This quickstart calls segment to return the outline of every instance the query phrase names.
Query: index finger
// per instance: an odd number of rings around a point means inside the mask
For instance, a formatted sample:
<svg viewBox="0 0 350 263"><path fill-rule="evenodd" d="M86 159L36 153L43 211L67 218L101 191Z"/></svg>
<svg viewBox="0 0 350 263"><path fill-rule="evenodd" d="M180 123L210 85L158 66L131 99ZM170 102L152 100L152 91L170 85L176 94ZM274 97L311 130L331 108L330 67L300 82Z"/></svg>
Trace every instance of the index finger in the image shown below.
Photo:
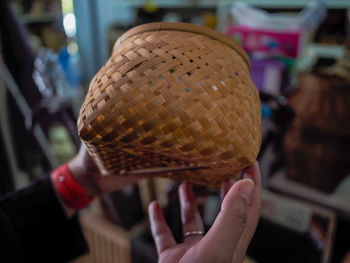
<svg viewBox="0 0 350 263"><path fill-rule="evenodd" d="M242 262L245 255L250 242L255 232L259 219L260 215L261 199L261 179L259 166L257 161L255 163L246 169L244 173L244 178L249 178L253 180L255 184L255 188L252 197L251 203L249 204L247 220L246 227L241 237L236 250L234 254L233 261L231 262Z"/></svg>
<svg viewBox="0 0 350 263"><path fill-rule="evenodd" d="M223 200L220 211L213 225L204 238L199 242L200 244L199 248L206 258L212 258L213 262L214 262L220 259L226 262L231 262L234 252L244 230L246 225L248 209L253 190L254 190L254 182L249 178L240 180L233 185ZM213 253L213 251L218 251L218 254Z"/></svg>

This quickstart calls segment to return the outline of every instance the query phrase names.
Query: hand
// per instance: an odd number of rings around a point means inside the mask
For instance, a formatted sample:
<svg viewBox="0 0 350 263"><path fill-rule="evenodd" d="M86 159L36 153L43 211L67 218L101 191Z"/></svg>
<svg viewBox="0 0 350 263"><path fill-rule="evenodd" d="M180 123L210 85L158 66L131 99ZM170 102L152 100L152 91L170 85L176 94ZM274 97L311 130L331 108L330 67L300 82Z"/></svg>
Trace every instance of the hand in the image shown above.
<svg viewBox="0 0 350 263"><path fill-rule="evenodd" d="M211 228L205 236L199 235L192 235L185 237L183 243L177 244L165 220L160 207L156 201L152 202L149 207L149 213L152 233L156 246L159 257L159 262L203 263L208 262L242 262L245 256L247 248L255 231L259 219L260 209L261 180L258 163L256 162L245 170L243 179L238 181L229 189L229 183L224 183L221 189L223 199L220 212ZM181 215L183 227L183 233L197 230L204 231L203 227L203 223L197 208L191 184L184 183L179 186L179 192L181 208Z"/></svg>
<svg viewBox="0 0 350 263"><path fill-rule="evenodd" d="M133 184L137 182L142 177L138 176L120 176L116 175L106 176L102 176L94 162L90 156L84 144L82 144L80 148L79 152L68 164L70 171L81 186L86 189L90 196L96 196L118 190L124 187L124 186Z"/></svg>

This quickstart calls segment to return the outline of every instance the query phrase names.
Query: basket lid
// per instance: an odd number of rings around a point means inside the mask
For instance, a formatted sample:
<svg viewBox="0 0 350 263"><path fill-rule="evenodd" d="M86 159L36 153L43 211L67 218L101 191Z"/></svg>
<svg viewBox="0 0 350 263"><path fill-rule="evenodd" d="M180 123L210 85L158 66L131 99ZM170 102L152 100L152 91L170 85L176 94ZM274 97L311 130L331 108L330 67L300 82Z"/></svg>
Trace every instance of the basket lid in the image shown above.
<svg viewBox="0 0 350 263"><path fill-rule="evenodd" d="M115 48L129 38L135 35L147 32L167 30L168 31L174 30L175 31L181 31L194 33L201 34L216 40L230 47L240 54L244 60L250 70L251 69L249 57L239 45L236 41L224 34L212 29L198 25L179 22L153 22L155 23L150 23L137 26L129 30L122 35L118 39L114 45L113 50L113 54L115 49Z"/></svg>
<svg viewBox="0 0 350 263"><path fill-rule="evenodd" d="M117 41L112 55L92 80L78 119L78 132L102 172L109 174L129 175L147 172L177 179L185 179L194 183L215 186L220 186L221 182L233 176L256 159L261 144L261 115L259 94L250 77L248 57L238 44L229 37L211 29L186 23L152 23L136 27L123 34Z"/></svg>

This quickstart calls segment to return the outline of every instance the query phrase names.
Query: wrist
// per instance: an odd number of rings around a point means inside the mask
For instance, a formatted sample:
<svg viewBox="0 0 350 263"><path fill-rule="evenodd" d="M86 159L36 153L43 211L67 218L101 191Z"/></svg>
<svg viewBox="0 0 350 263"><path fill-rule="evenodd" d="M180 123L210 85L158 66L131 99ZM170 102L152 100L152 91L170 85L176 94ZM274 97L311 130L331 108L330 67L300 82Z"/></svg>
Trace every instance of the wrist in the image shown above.
<svg viewBox="0 0 350 263"><path fill-rule="evenodd" d="M97 185L95 181L95 179L93 175L91 175L91 170L92 170L86 162L83 165L79 158L76 157L67 163L68 167L70 172L71 172L78 184L82 186L87 192L91 197L95 197L101 194L101 191Z"/></svg>
<svg viewBox="0 0 350 263"><path fill-rule="evenodd" d="M75 210L79 210L84 208L90 204L94 196L90 195L83 186L79 184L76 179L73 175L69 168L68 164L64 164L52 172L52 180L55 188L59 196L62 200L65 205L70 208Z"/></svg>

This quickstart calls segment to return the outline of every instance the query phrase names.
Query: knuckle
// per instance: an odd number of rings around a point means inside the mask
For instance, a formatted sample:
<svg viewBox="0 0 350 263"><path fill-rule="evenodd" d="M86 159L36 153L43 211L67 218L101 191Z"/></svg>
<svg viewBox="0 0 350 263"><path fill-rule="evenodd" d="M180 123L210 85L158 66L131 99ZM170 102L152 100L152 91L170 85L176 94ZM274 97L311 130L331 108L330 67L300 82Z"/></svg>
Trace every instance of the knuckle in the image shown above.
<svg viewBox="0 0 350 263"><path fill-rule="evenodd" d="M156 236L161 236L167 234L167 231L164 229L158 229L155 233Z"/></svg>
<svg viewBox="0 0 350 263"><path fill-rule="evenodd" d="M243 227L246 225L247 219L247 215L244 213L240 213L237 215L238 219L239 225Z"/></svg>
<svg viewBox="0 0 350 263"><path fill-rule="evenodd" d="M195 215L194 215L191 213L185 213L183 216L183 221L182 219L183 223L182 221L183 224L188 224L194 221L195 219Z"/></svg>
<svg viewBox="0 0 350 263"><path fill-rule="evenodd" d="M192 222L194 220L195 220L196 211L195 208L192 204L184 204L182 208L182 220L184 224Z"/></svg>
<svg viewBox="0 0 350 263"><path fill-rule="evenodd" d="M245 206L243 205L238 205L234 211L235 215L235 216L237 219L237 223L238 223L240 227L244 228L247 222L247 210Z"/></svg>
<svg viewBox="0 0 350 263"><path fill-rule="evenodd" d="M152 233L154 237L159 237L167 234L168 232L166 228L162 227L155 227L151 230L153 230Z"/></svg>

